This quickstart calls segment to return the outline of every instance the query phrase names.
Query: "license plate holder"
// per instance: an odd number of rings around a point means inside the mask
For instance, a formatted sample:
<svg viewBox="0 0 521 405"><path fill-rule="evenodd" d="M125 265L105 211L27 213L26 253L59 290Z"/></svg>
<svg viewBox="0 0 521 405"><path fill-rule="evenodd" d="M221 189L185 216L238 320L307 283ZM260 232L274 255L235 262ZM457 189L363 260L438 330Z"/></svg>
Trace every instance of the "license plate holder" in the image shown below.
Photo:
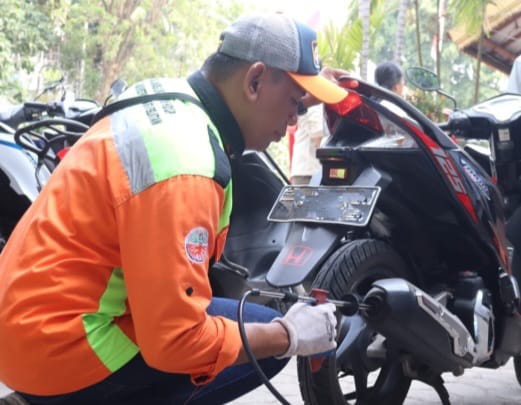
<svg viewBox="0 0 521 405"><path fill-rule="evenodd" d="M295 222L326 223L365 227L369 222L377 202L381 188L376 186L318 186L288 185L282 189L268 216L268 221L281 222Z"/></svg>

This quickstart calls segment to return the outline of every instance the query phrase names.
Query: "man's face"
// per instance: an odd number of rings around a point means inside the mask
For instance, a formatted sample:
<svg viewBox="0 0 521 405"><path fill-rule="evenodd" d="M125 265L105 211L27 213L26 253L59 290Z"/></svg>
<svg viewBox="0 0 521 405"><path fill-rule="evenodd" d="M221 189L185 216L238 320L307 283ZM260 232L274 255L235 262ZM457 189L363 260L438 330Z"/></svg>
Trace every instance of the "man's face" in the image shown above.
<svg viewBox="0 0 521 405"><path fill-rule="evenodd" d="M400 81L393 86L392 91L399 95L403 97L403 94L405 82L404 78L403 77Z"/></svg>
<svg viewBox="0 0 521 405"><path fill-rule="evenodd" d="M246 127L243 132L247 149L260 150L266 149L272 141L278 142L286 133L287 126L296 124L297 118L297 103L305 93L285 72L267 68L269 69L261 79L262 83L257 84L259 85L258 97L252 105L252 110Z"/></svg>

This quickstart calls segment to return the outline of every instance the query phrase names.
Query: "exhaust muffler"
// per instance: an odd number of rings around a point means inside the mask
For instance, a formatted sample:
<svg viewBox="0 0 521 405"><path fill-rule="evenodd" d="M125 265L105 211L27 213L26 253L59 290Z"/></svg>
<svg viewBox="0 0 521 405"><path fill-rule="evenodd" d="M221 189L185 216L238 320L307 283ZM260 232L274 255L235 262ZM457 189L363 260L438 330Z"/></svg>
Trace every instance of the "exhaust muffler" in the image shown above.
<svg viewBox="0 0 521 405"><path fill-rule="evenodd" d="M471 334L459 318L449 311L446 307L426 293L404 279L393 278L379 280L373 283L371 290L363 298L364 305L360 312L370 328L381 334L395 347L400 351L411 354L432 369L441 373L449 371L460 375L464 368L469 368L481 360L479 354L482 350L477 346Z"/></svg>

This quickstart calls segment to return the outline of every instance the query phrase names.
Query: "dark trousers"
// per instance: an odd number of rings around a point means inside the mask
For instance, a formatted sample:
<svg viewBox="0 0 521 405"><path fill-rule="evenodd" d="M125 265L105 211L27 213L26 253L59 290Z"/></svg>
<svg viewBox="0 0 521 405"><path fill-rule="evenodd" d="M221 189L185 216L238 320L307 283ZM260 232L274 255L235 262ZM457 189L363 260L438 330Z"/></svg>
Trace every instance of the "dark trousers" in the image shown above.
<svg viewBox="0 0 521 405"><path fill-rule="evenodd" d="M211 383L201 386L193 386L188 375L166 373L150 368L138 353L132 360L119 370L104 380L92 386L70 394L47 397L43 397L21 394L25 398L32 404L97 404L115 405L160 404L222 404L233 400L247 393L260 385L261 381L253 367L249 364L228 367L219 374ZM247 303L244 308L244 318L246 322L268 322L280 314L272 309L259 305ZM236 320L238 301L221 298L214 298L207 312L211 315L221 315L231 319ZM287 363L288 359L280 360L270 358L258 361L268 378L274 377Z"/></svg>

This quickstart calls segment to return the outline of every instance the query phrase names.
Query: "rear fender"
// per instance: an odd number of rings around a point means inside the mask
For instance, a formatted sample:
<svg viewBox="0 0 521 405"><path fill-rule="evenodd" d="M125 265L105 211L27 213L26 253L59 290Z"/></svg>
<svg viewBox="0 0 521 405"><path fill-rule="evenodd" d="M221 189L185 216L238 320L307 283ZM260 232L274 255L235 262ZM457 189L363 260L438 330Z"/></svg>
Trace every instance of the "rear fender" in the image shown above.
<svg viewBox="0 0 521 405"><path fill-rule="evenodd" d="M278 255L268 271L266 278L267 283L274 287L280 288L293 286L302 284L309 275L314 273L324 260L339 243L343 233L341 227L321 224L312 224L296 222L291 224L290 232L283 248Z"/></svg>

